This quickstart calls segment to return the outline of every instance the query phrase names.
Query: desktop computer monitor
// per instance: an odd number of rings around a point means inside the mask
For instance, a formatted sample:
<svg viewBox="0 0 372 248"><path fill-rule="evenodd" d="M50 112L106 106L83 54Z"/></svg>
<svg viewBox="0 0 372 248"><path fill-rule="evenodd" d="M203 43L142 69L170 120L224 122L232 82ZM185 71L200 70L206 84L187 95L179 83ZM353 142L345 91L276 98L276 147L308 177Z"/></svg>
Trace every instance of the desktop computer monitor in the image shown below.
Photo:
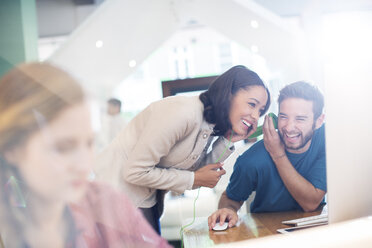
<svg viewBox="0 0 372 248"><path fill-rule="evenodd" d="M361 12L344 15L337 20L338 14L329 15L329 33L325 34L334 40L327 48L327 56L325 62L325 94L327 173L329 224L365 216L372 215L372 82L372 74L370 67L372 60L372 50L370 46L372 39L372 35L368 31L372 21L372 12ZM338 27L340 20L346 23L338 30L332 27L333 21Z"/></svg>

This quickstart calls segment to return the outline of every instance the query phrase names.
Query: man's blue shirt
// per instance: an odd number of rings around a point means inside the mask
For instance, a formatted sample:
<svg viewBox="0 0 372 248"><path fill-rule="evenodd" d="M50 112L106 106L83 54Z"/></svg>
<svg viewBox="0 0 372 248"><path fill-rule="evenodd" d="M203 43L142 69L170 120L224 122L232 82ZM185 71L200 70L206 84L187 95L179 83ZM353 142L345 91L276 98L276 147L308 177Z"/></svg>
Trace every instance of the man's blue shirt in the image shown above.
<svg viewBox="0 0 372 248"><path fill-rule="evenodd" d="M251 205L251 212L266 212L285 211L297 209L302 209L289 192L285 186L277 170L276 166L264 146L263 139L255 144L238 158L234 166L234 170L231 176L229 184L226 190L227 196L234 201L245 201L251 195L252 191L256 191L256 195L254 200ZM309 148L306 152L299 154L290 153L286 151L287 157L296 170L300 174L316 188L327 191L326 178L326 165L324 124L320 128L315 131Z"/></svg>

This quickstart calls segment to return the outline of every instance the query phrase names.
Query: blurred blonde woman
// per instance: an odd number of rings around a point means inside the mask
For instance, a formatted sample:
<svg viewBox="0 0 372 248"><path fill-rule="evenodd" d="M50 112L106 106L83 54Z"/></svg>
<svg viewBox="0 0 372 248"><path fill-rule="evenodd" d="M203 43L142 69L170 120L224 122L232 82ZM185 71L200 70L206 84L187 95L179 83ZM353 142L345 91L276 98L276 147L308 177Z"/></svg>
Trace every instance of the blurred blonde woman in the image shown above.
<svg viewBox="0 0 372 248"><path fill-rule="evenodd" d="M17 66L0 79L0 236L0 246L11 247L138 247L169 247L166 241L157 235L147 223L141 214L124 195L115 192L106 186L88 182L87 178L91 169L93 134L90 123L90 116L83 91L76 81L65 72L49 64L43 63L30 63Z"/></svg>

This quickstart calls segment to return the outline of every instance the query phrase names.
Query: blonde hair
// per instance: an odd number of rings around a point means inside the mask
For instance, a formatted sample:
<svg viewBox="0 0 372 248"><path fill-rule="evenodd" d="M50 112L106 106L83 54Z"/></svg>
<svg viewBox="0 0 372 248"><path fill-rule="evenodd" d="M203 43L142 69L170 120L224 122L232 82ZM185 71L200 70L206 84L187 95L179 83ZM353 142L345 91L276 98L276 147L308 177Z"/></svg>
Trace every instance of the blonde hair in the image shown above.
<svg viewBox="0 0 372 248"><path fill-rule="evenodd" d="M26 143L27 139L40 128L40 122L37 116L41 116L46 123L50 122L58 116L62 111L68 107L83 101L84 97L83 91L81 87L74 78L64 71L48 63L41 63L33 62L19 65L10 71L0 79L0 191L0 231L5 246L14 247L19 247L24 245L23 232L23 224L27 219L27 208L21 208L12 206L12 193L7 186L12 179L21 180L21 176L15 166L11 165L5 158L5 153ZM27 185L19 185L23 193L27 192Z"/></svg>

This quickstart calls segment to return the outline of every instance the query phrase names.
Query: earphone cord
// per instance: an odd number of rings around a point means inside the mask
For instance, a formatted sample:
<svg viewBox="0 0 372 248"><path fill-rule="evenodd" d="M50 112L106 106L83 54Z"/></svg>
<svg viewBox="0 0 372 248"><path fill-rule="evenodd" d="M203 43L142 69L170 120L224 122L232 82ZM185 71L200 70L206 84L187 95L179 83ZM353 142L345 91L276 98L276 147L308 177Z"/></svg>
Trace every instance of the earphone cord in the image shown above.
<svg viewBox="0 0 372 248"><path fill-rule="evenodd" d="M193 206L193 218L192 222L181 227L180 231L181 243L181 248L183 248L183 235L184 229L194 224L196 217L196 202L199 196L201 186L200 188L199 186L196 198L194 199ZM232 130L230 137L228 145L225 148L223 152L220 156L216 161L215 163L218 163L225 153L230 146L232 137L233 136L233 132Z"/></svg>

